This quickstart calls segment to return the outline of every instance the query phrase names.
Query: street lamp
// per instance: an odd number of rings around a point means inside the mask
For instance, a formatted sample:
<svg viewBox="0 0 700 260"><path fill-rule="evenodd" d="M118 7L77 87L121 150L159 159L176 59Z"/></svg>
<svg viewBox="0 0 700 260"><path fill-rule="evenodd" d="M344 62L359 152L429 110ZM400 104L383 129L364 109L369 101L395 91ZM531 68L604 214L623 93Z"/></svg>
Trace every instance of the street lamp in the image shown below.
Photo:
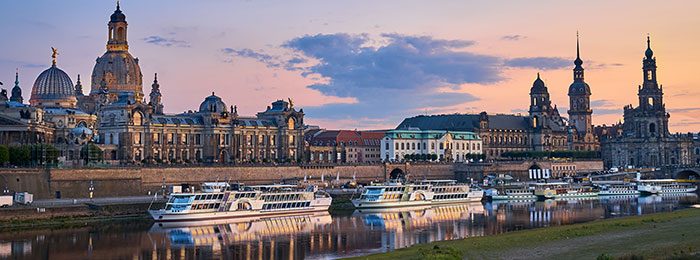
<svg viewBox="0 0 700 260"><path fill-rule="evenodd" d="M89 189L89 197L91 201L93 198L94 188L94 184L92 180L90 180L90 185L88 191Z"/></svg>

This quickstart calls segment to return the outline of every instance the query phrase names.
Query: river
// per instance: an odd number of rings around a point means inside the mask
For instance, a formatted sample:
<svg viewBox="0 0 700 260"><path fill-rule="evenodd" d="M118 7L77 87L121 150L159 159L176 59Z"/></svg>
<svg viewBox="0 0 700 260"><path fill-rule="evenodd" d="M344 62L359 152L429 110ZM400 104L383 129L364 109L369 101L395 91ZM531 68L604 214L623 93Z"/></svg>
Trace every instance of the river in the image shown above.
<svg viewBox="0 0 700 260"><path fill-rule="evenodd" d="M210 222L193 225L155 224L149 221L135 221L88 225L86 227L21 231L0 234L0 259L19 259L272 259L329 259L390 251L395 249L427 242L497 234L516 230L578 223L598 219L672 211L698 202L697 194L677 194L679 195L603 197L590 199L554 201L490 202L431 207L394 209L385 211L357 211L322 213L311 215L276 218L267 218L243 222Z"/></svg>

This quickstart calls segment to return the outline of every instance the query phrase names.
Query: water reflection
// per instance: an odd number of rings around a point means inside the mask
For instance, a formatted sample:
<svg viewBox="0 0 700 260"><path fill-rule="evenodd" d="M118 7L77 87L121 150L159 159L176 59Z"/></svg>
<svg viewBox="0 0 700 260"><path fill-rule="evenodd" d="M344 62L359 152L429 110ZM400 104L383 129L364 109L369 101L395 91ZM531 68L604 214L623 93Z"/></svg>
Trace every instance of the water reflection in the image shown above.
<svg viewBox="0 0 700 260"><path fill-rule="evenodd" d="M358 210L351 213L330 215L326 213L270 218L242 219L231 221L151 224L142 222L130 223L117 223L68 229L26 231L0 234L0 258L23 259L49 258L58 259L272 259L332 258L388 251L421 243L495 234L521 229L568 224L606 218L675 210L698 201L696 193L671 195L639 197L633 196L605 197L581 200L564 200L493 202L384 210Z"/></svg>

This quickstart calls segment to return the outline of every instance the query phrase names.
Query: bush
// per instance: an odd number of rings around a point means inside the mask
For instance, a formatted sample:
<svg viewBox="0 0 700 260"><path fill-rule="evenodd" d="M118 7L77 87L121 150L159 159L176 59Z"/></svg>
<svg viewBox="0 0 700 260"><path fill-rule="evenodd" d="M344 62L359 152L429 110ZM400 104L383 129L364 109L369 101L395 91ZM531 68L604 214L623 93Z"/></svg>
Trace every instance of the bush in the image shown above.
<svg viewBox="0 0 700 260"><path fill-rule="evenodd" d="M444 246L442 247L435 245L432 249L424 248L419 249L419 253L420 253L423 259L447 260L456 259L461 259L462 255L459 251L451 247Z"/></svg>

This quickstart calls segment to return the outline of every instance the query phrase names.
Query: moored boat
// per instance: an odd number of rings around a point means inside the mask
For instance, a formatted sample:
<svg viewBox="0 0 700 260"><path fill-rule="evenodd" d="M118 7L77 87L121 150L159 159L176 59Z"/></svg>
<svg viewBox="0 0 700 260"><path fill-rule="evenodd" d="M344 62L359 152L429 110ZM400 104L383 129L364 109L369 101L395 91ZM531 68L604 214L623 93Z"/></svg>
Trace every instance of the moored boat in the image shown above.
<svg viewBox="0 0 700 260"><path fill-rule="evenodd" d="M611 185L600 185L600 190L598 194L600 196L609 196L630 195L638 195L641 193L637 190L637 186L633 184L615 184Z"/></svg>
<svg viewBox="0 0 700 260"><path fill-rule="evenodd" d="M332 199L326 192L318 191L312 186L302 189L292 185L235 186L235 188L225 185L210 185L214 187L201 192L171 194L169 199L164 208L159 210L149 210L149 214L157 221L182 221L205 220L232 218L241 218L288 215L328 210ZM216 187L221 187L218 191Z"/></svg>
<svg viewBox="0 0 700 260"><path fill-rule="evenodd" d="M593 197L598 196L599 191L591 187L581 186L574 186L568 183L562 182L555 183L536 183L534 193L538 199L549 199L572 198Z"/></svg>
<svg viewBox="0 0 700 260"><path fill-rule="evenodd" d="M534 200L537 198L532 190L525 186L519 186L517 187L510 187L495 189L491 189L489 193L489 197L493 200Z"/></svg>
<svg viewBox="0 0 700 260"><path fill-rule="evenodd" d="M660 180L658 181L649 180L645 181L641 181L637 186L637 189L643 194L647 195L652 194L661 194L684 193L691 193L697 191L697 186L693 184L689 183L680 183L669 181Z"/></svg>
<svg viewBox="0 0 700 260"><path fill-rule="evenodd" d="M473 202L481 201L483 197L483 190L463 183L458 183L454 180L432 180L406 184L398 182L393 182L377 185L366 186L358 199L351 200L354 206L359 209L374 208L407 207L428 205L458 203Z"/></svg>

